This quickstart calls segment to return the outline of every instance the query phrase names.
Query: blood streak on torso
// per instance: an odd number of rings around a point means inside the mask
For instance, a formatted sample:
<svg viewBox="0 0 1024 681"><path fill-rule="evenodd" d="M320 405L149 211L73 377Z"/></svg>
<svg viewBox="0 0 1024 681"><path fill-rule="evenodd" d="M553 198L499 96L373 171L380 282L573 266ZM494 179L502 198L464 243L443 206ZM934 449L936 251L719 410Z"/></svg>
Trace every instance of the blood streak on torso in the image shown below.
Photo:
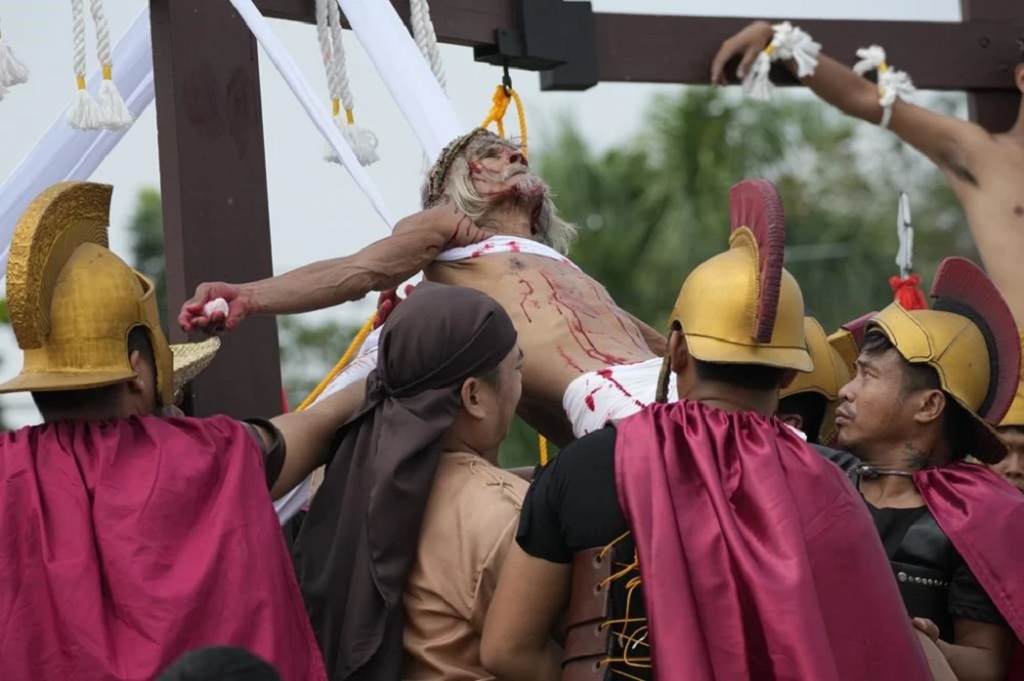
<svg viewBox="0 0 1024 681"><path fill-rule="evenodd" d="M433 263L424 273L429 280L481 290L497 300L510 315L519 333L519 343L524 353L523 378L524 395L561 412L561 399L569 383L582 374L612 366L643 362L656 357L645 344L639 329L630 317L618 308L599 284L567 262L529 253L523 248L497 253L485 243L471 251L471 257L461 261Z"/></svg>

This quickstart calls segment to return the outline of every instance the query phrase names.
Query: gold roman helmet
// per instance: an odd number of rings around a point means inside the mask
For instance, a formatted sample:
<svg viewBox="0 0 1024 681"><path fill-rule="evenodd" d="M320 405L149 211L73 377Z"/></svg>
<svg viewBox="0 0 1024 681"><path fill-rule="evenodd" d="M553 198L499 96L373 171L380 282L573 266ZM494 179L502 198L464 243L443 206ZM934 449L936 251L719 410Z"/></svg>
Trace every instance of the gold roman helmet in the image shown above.
<svg viewBox="0 0 1024 681"><path fill-rule="evenodd" d="M847 363L829 342L824 330L818 320L812 316L804 316L804 332L807 344L814 366L813 372L799 374L791 384L780 391L780 400L799 394L812 393L825 397L827 404L819 436L822 442L829 440L834 424L835 410L837 406L839 390L850 380L851 376Z"/></svg>
<svg viewBox="0 0 1024 681"><path fill-rule="evenodd" d="M1024 427L1024 378L1018 382L1015 396L1005 416L999 424L999 427L1006 427L1011 426L1020 427ZM1020 336L1022 351L1024 355L1024 331L1020 331Z"/></svg>
<svg viewBox="0 0 1024 681"><path fill-rule="evenodd" d="M913 364L925 364L935 369L943 390L973 417L974 451L966 452L984 463L996 463L1006 455L1006 448L993 429L1007 413L1019 384L1021 353L1020 340L1010 309L993 284L977 266L963 258L947 258L939 267L932 287L933 309L907 311L894 302L870 321L868 330L878 329L887 337L904 359Z"/></svg>
<svg viewBox="0 0 1024 681"><path fill-rule="evenodd" d="M785 230L782 204L774 185L765 180L748 180L735 185L730 192L731 224L729 250L706 261L693 270L684 282L669 321L670 329L678 322L685 337L690 354L698 360L717 363L755 364L807 372L814 368L804 335L804 303L798 283L783 267ZM661 384L663 398L668 376L665 368Z"/></svg>
<svg viewBox="0 0 1024 681"><path fill-rule="evenodd" d="M16 227L9 253L6 288L12 325L20 348L25 352L22 373L0 386L0 393L90 389L116 384L134 378L127 347L129 333L138 326L147 330L156 362L158 400L165 406L172 403L172 354L160 326L153 283L128 265L109 250L107 229L112 186L72 181L48 188L31 203Z"/></svg>
<svg viewBox="0 0 1024 681"><path fill-rule="evenodd" d="M873 311L841 326L837 331L827 337L828 343L842 360L846 367L851 380L856 374L856 365L865 333L869 322L878 315L878 311Z"/></svg>

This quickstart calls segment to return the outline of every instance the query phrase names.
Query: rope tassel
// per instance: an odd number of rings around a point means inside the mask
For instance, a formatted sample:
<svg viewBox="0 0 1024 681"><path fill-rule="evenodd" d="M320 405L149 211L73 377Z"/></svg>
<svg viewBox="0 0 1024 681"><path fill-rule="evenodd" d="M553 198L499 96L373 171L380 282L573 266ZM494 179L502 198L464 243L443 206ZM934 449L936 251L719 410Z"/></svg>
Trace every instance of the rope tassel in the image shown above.
<svg viewBox="0 0 1024 681"><path fill-rule="evenodd" d="M377 152L378 141L376 136L369 130L355 124L354 101L349 82L343 43L339 8L336 0L316 0L317 33L332 103L332 115L334 122L352 149L361 166L368 166L379 160ZM329 145L323 157L329 162L342 163L334 149ZM345 118L341 117L341 109L344 108Z"/></svg>
<svg viewBox="0 0 1024 681"><path fill-rule="evenodd" d="M797 69L797 77L803 78L813 75L817 67L821 45L813 40L810 35L798 27L794 27L789 21L774 25L774 38L756 58L750 70L743 78L743 91L750 98L761 101L766 101L770 99L774 89L770 79L771 64L778 60L793 60Z"/></svg>
<svg viewBox="0 0 1024 681"><path fill-rule="evenodd" d="M2 31L0 31L0 100L7 88L26 83L28 80L29 73L28 69L15 55L11 47L4 39Z"/></svg>
<svg viewBox="0 0 1024 681"><path fill-rule="evenodd" d="M854 72L862 76L873 70L877 71L877 85L880 96L879 103L883 110L880 127L888 129L891 119L893 106L897 99L908 99L917 91L910 77L906 72L891 68L888 64L885 50L876 44L872 46L858 49L856 53L859 60L853 67Z"/></svg>
<svg viewBox="0 0 1024 681"><path fill-rule="evenodd" d="M73 56L77 90L76 96L67 113L66 122L73 128L81 130L94 130L99 127L98 123L100 115L98 105L86 89L86 47L84 5L84 0L71 0L73 25Z"/></svg>
<svg viewBox="0 0 1024 681"><path fill-rule="evenodd" d="M102 78L98 102L99 113L98 126L111 130L119 130L130 126L134 120L112 78L113 67L109 31L109 25L105 16L102 0L90 0L90 7L96 30L97 38L97 56L102 68Z"/></svg>

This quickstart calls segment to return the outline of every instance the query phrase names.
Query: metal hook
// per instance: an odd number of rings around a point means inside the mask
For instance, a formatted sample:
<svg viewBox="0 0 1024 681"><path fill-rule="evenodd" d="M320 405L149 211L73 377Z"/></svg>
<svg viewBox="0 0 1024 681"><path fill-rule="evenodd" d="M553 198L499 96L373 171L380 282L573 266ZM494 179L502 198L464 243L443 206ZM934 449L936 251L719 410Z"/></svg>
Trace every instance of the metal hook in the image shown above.
<svg viewBox="0 0 1024 681"><path fill-rule="evenodd" d="M512 82L510 74L508 62L506 60L503 66L502 86L504 87L506 95L510 95L512 87Z"/></svg>

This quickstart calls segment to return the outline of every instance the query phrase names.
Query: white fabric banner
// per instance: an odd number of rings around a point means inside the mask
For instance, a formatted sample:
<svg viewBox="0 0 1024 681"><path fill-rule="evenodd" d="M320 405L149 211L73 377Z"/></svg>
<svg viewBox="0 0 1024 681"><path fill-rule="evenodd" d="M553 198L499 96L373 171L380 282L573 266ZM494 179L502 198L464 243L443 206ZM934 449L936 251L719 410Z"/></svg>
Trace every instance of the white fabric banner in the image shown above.
<svg viewBox="0 0 1024 681"><path fill-rule="evenodd" d="M337 0L353 31L370 58L416 136L431 163L435 161L445 146L454 139L468 132L461 124L449 99L438 83L412 37L389 0Z"/></svg>

